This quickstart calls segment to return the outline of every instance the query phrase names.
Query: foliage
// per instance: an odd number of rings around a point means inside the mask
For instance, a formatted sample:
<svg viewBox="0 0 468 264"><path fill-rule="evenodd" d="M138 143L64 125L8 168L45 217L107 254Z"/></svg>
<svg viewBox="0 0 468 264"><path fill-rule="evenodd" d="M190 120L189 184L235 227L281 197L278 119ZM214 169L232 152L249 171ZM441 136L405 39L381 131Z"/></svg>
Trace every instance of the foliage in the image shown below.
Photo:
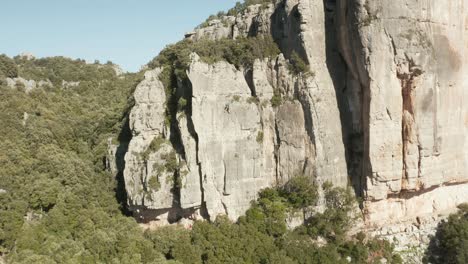
<svg viewBox="0 0 468 264"><path fill-rule="evenodd" d="M300 57L296 51L292 51L294 52L291 54L290 60L289 69L293 74L298 75L302 73L306 74L309 73L309 65Z"/></svg>
<svg viewBox="0 0 468 264"><path fill-rule="evenodd" d="M460 264L468 262L468 204L463 204L459 206L459 212L451 215L446 222L442 222L438 227L437 233L432 240L428 251L425 258L425 262L434 263Z"/></svg>
<svg viewBox="0 0 468 264"><path fill-rule="evenodd" d="M148 64L150 68L161 67L172 67L177 77L183 79L190 63L190 55L192 52L198 54L204 62L212 64L216 62L224 60L238 67L251 67L255 59L262 59L277 56L280 52L278 46L273 40L271 36L258 36L256 37L229 39L223 39L214 41L206 39L194 42L186 39L175 44L167 46L161 53Z"/></svg>
<svg viewBox="0 0 468 264"><path fill-rule="evenodd" d="M281 105L283 101L282 97L280 93L274 93L273 97L271 98L270 102L272 106L273 107L277 107Z"/></svg>
<svg viewBox="0 0 468 264"><path fill-rule="evenodd" d="M375 239L366 239L362 234L352 238L339 240L327 238L328 230L318 230L316 236L311 236L308 231L309 226L301 226L292 231L287 229L286 220L289 214L301 206L309 206L317 204L317 189L310 179L300 176L281 187L275 188L268 188L259 193L259 198L253 202L251 207L244 216L240 217L237 223L232 222L224 216L219 216L213 223L207 222L195 222L191 230L186 230L179 227L169 227L146 232L145 237L152 241L155 249L165 255L168 260L174 260L184 263L330 263L379 263L384 259L389 263L401 263L399 256L394 254L392 245L387 242ZM343 210L342 215L349 215L354 205L354 200L350 199L346 190L325 185L326 199L327 204L337 210ZM325 217L324 221L341 218L335 216L336 211L330 211ZM342 223L335 221L334 224L348 228L350 224L349 219L341 219ZM324 242L319 242L317 236L324 238ZM308 192L314 193L313 198Z"/></svg>
<svg viewBox="0 0 468 264"><path fill-rule="evenodd" d="M350 189L332 188L331 184L325 183L323 187L325 195L326 209L323 213L319 213L310 218L306 225L308 234L314 237L322 236L330 240L337 241L341 241L345 240L345 236L352 222L353 222L349 214L355 204L355 199Z"/></svg>
<svg viewBox="0 0 468 264"><path fill-rule="evenodd" d="M131 74L118 78L110 65L85 65L81 62L60 58L48 58L28 61L16 58L15 63L20 73L41 79L53 79L60 84L61 80L80 81L80 85L71 89L63 89L59 86L33 90L28 94L18 90L0 86L0 123L0 133L5 136L0 142L0 189L7 191L0 194L0 252L9 253L8 261L16 263L146 263L164 261L160 253L151 249L152 243L144 238L135 221L123 215L119 204L115 197L116 180L104 170L103 158L107 152L107 139L112 135L117 135L126 121L125 117L132 102L129 98L140 79L141 74ZM128 140L123 136L119 140Z"/></svg>
<svg viewBox="0 0 468 264"><path fill-rule="evenodd" d="M316 185L313 183L311 178L306 176L296 176L291 179L281 190L282 195L287 201L290 206L297 209L305 208L316 205L318 198L318 191ZM342 196L336 195L340 198Z"/></svg>
<svg viewBox="0 0 468 264"><path fill-rule="evenodd" d="M178 101L178 111L183 111L187 106L187 100L184 98L180 98Z"/></svg>
<svg viewBox="0 0 468 264"><path fill-rule="evenodd" d="M16 65L12 59L3 54L1 55L0 56L0 79L7 78L16 78L18 75L18 70Z"/></svg>
<svg viewBox="0 0 468 264"><path fill-rule="evenodd" d="M196 27L197 28L204 28L209 26L211 21L216 20L222 20L226 16L236 16L245 12L249 6L260 4L260 8L262 9L266 9L267 8L269 4L274 4L277 2L274 0L246 0L243 2L236 2L235 6L226 12L221 11L214 15L210 15L205 21Z"/></svg>
<svg viewBox="0 0 468 264"><path fill-rule="evenodd" d="M163 67L163 70L159 77L165 88L166 98L167 103L166 108L166 124L169 126L173 124L172 120L176 120L177 112L182 110L189 111L191 102L185 100L191 100L182 97L182 93L177 93L177 88L181 84L186 87L190 86L187 74L191 62L190 55L195 52L203 62L211 64L221 61L226 61L232 64L238 68L251 68L256 58L260 59L276 57L280 52L279 48L273 40L271 36L260 36L256 37L231 39L223 39L214 41L206 39L194 42L187 39L166 47L163 51L148 64L149 68Z"/></svg>
<svg viewBox="0 0 468 264"><path fill-rule="evenodd" d="M160 150L163 145L168 143L169 142L165 139L161 137L155 137L151 142L147 149L141 154L142 159L144 160L148 160L150 154L156 152Z"/></svg>
<svg viewBox="0 0 468 264"><path fill-rule="evenodd" d="M148 187L153 191L157 191L161 188L161 184L159 183L158 178L157 176L155 176L151 177L148 181Z"/></svg>
<svg viewBox="0 0 468 264"><path fill-rule="evenodd" d="M227 15L232 16L236 16L239 14L244 12L248 7L252 5L260 4L262 5L261 8L265 8L269 5L267 4L273 3L273 4L277 1L271 0L246 0L242 3L240 2L236 2L235 6L229 10L228 9Z"/></svg>
<svg viewBox="0 0 468 264"><path fill-rule="evenodd" d="M263 131L259 131L256 138L257 143L261 144L262 143L264 138L264 134Z"/></svg>

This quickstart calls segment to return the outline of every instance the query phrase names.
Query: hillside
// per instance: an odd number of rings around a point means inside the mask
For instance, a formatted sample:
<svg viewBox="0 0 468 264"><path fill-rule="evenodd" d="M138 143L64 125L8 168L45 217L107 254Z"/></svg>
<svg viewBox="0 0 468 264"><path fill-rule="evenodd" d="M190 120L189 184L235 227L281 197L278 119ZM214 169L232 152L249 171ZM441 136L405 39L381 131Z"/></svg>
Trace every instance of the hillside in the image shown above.
<svg viewBox="0 0 468 264"><path fill-rule="evenodd" d="M468 202L467 100L468 48L467 7L462 0L453 0L449 6L424 0L424 4L405 0L387 1L248 0L209 18L177 43L168 46L138 73L124 73L113 63L92 63L60 57L37 59L26 54L12 58L0 55L0 134L0 253L10 263L380 263L466 263L466 205L458 205Z"/></svg>

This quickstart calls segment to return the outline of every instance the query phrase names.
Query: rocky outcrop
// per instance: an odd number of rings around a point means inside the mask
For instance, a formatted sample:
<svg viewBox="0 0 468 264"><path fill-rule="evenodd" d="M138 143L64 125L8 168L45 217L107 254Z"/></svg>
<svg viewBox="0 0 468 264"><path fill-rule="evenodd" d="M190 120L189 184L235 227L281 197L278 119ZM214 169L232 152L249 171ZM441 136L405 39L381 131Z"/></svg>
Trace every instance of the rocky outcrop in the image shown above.
<svg viewBox="0 0 468 264"><path fill-rule="evenodd" d="M174 171L169 171L165 170L165 157L170 158L174 151L166 139L168 136L165 121L165 105L166 97L164 88L158 77L162 69L157 68L146 72L145 78L137 87L134 94L135 104L130 114L130 128L132 132L132 139L129 144L125 159L124 177L130 210L139 210L140 207L153 210L171 208L173 199L173 194L171 190L173 183ZM154 142L158 144L151 144Z"/></svg>
<svg viewBox="0 0 468 264"><path fill-rule="evenodd" d="M423 219L427 224L415 227L424 235L441 216L453 211L457 204L468 201L468 111L465 102L468 98L468 33L467 4L462 0L454 0L447 4L430 0L419 1L311 0L285 0L267 6L255 5L235 17L228 16L215 20L187 35L191 40L231 38L271 34L282 52L277 58L257 59L251 69L238 69L224 61L209 65L192 53L187 84L180 83L176 94L183 94L189 106L166 123L166 90L158 79L161 69L150 70L135 92L136 104L130 116L130 125L133 135L125 160L127 164L124 173L130 206L138 210L154 210L156 217L168 213L172 222L182 218L197 219L212 219L222 213L234 220L243 213L262 188L284 183L297 174L306 174L319 183L329 181L338 186L352 185L358 195L362 196L366 228L384 237L415 231L413 226ZM310 68L309 74L294 75L289 70L288 61L294 53L306 60ZM167 163L166 157L174 155L174 168L155 170ZM159 190L148 190L149 182L157 174ZM150 147L155 139L161 142L156 149ZM394 230L381 230L385 226L400 226Z"/></svg>
<svg viewBox="0 0 468 264"><path fill-rule="evenodd" d="M338 19L341 50L349 69L349 86L362 94L361 109L361 124L364 140L363 172L362 176L366 183L365 191L367 199L376 201L412 193L416 195L430 191L442 185L464 184L468 181L467 138L467 108L464 102L467 98L468 90L466 79L468 71L466 65L468 50L467 45L467 10L465 1L451 1L450 6L437 2L429 1L417 2L400 0L392 2L382 1L338 1Z"/></svg>
<svg viewBox="0 0 468 264"><path fill-rule="evenodd" d="M7 86L13 89L24 89L25 92L28 93L37 88L49 87L53 87L53 85L50 80L42 80L37 82L33 80L27 80L21 77L17 77L19 78L6 78L6 82Z"/></svg>
<svg viewBox="0 0 468 264"><path fill-rule="evenodd" d="M362 150L361 171L358 175L361 179L367 223L380 236L390 238L396 237L409 238L398 243L412 245L428 242L421 238L434 231L439 218L455 210L457 205L468 201L468 172L467 123L468 109L464 103L468 97L467 69L468 53L468 11L466 1L461 0L445 3L427 0L421 1L344 1L337 1L336 11L337 36L339 49L347 66L346 85L349 94L356 94L349 107L354 111L352 133L363 136L355 138L351 148ZM397 228L393 230L382 230L392 226ZM423 226L420 219L426 219Z"/></svg>
<svg viewBox="0 0 468 264"><path fill-rule="evenodd" d="M153 210L150 217L159 216L168 211L172 211L171 219L164 219L172 222L184 217L193 219L204 218L213 219L220 214L227 215L234 220L246 211L261 189L286 182L295 175L302 174L313 175L315 167L314 148L309 134L306 128L308 125L301 102L292 97L274 108L270 101L277 92L287 99L289 94L294 97L294 88L303 85L301 78L292 76L287 69L285 59L281 56L273 60L256 61L252 71L252 87L242 71L225 62L220 62L210 65L202 62L196 54L192 54L188 76L191 86L179 88L191 90L183 92L191 94L189 112L180 112L177 116L177 140L183 150L175 146L170 149L169 134L164 114L167 103L163 85L157 78L161 71L160 69L148 71L143 82L139 84L135 93L135 105L130 115L130 128L133 134L125 159L125 167L124 176L130 207L132 211ZM160 162L162 156L174 153L177 166L171 170L163 169L166 174L157 174L157 169L169 161ZM151 178L158 175L158 183L164 183L158 191L149 189ZM163 142L167 148L153 148L154 140Z"/></svg>
<svg viewBox="0 0 468 264"><path fill-rule="evenodd" d="M216 40L227 38L232 38L254 36L261 34L271 34L271 17L275 9L275 5L271 4L265 6L258 4L249 6L244 12L240 13L236 16L225 16L210 20L205 23L201 26L197 28L192 32L186 33L185 37L194 41L199 41L203 39Z"/></svg>

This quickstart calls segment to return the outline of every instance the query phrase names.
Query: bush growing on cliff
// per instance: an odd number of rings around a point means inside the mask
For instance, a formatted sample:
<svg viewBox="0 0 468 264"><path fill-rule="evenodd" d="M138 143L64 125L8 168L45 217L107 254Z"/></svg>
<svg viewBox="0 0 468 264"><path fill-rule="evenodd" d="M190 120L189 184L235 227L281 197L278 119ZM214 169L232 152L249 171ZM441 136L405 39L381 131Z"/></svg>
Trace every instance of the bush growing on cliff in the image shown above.
<svg viewBox="0 0 468 264"><path fill-rule="evenodd" d="M191 53L196 53L203 62L211 64L221 61L226 61L232 64L239 69L244 68L248 69L252 67L255 59L274 58L281 52L271 36L259 36L257 37L230 39L223 39L215 41L209 40L203 40L195 42L186 39L175 44L167 46L163 51L148 64L149 68L163 67L164 69L160 77L160 79L166 90L167 101L166 116L166 122L169 127L172 123L171 121L176 119L176 115L178 111L183 110L190 111L190 107L185 107L191 103L186 101L176 91L179 84L189 87L190 86L187 75L191 61L190 56Z"/></svg>
<svg viewBox="0 0 468 264"><path fill-rule="evenodd" d="M310 74L309 65L300 57L296 51L294 51L291 55L289 67L289 69L293 74L298 75L302 73L305 74Z"/></svg>
<svg viewBox="0 0 468 264"><path fill-rule="evenodd" d="M248 7L252 5L261 4L262 6L262 8L266 8L268 5L269 4L273 4L277 2L274 0L246 0L243 2L236 2L235 6L232 8L228 10L227 15L233 16L237 16L239 14L244 12Z"/></svg>

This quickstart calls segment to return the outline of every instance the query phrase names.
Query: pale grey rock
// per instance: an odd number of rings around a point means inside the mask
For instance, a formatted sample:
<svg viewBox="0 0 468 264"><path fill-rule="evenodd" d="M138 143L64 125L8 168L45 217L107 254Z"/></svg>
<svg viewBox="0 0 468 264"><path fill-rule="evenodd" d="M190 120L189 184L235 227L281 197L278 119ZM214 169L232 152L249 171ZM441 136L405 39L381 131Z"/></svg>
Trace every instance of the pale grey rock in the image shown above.
<svg viewBox="0 0 468 264"><path fill-rule="evenodd" d="M366 215L359 227L375 230L375 234L391 240L404 232L397 245L407 249L407 243L425 243L435 220L427 220L429 229L414 224L414 219L428 219L453 212L457 203L468 202L467 145L468 112L464 103L467 98L468 22L463 0L455 0L450 6L429 0L419 3L403 0L395 2L354 0L350 1L288 0L264 9L254 5L236 17L225 17L187 35L191 40L232 38L271 33L283 53L276 58L256 60L252 69L238 69L225 62L205 64L194 54L188 73L191 87L178 87L178 92L191 95L191 114L179 113L172 127L182 146L166 146L164 153L176 151L179 168L175 173L181 177L180 195L174 195L165 187L155 197L156 203L137 195L146 184L144 180L128 186L140 210L164 208L158 215L159 224L166 224L175 210L187 226L195 219L213 219L219 215L228 215L233 221L246 210L262 188L284 183L295 175L302 174L313 177L319 183L329 181L338 186L346 186L351 182L357 193L363 194ZM132 111L130 122L134 137L129 145L135 153L142 153L155 137L170 138L164 122L165 101L164 86L154 78L147 76L135 93L137 103ZM150 177L151 169L129 151L125 179ZM310 74L292 75L287 61L294 51L310 64ZM271 98L280 96L283 102L277 107L272 107ZM160 165L160 153L154 153L150 161Z"/></svg>
<svg viewBox="0 0 468 264"><path fill-rule="evenodd" d="M21 53L20 53L19 57L23 59L30 60L34 60L36 58L32 53L28 52L23 52Z"/></svg>
<svg viewBox="0 0 468 264"><path fill-rule="evenodd" d="M23 115L22 125L25 126L26 126L27 121L29 118L29 114L26 112L24 112Z"/></svg>
<svg viewBox="0 0 468 264"><path fill-rule="evenodd" d="M201 208L203 201L203 196L201 182L202 180L200 174L200 164L198 156L197 143L195 139L196 135L193 135L194 131L190 131L189 128L193 127L190 120L184 115L178 118L180 134L181 134L181 139L185 152L185 163L181 168L181 177L182 187L180 191L180 203L182 208Z"/></svg>
<svg viewBox="0 0 468 264"><path fill-rule="evenodd" d="M4 194L8 192L7 191L3 189L0 189L0 194Z"/></svg>
<svg viewBox="0 0 468 264"><path fill-rule="evenodd" d="M264 62L258 59L254 61L252 72L252 79L254 92L257 97L262 101L270 101L276 91L272 85L273 80L276 80L276 72L272 70L274 63L265 58Z"/></svg>
<svg viewBox="0 0 468 264"><path fill-rule="evenodd" d="M19 78L6 78L7 86L13 89L20 87L24 88L24 91L27 93L31 92L34 88L35 90L37 86L36 81L32 80L27 80L21 77L17 77Z"/></svg>
<svg viewBox="0 0 468 264"><path fill-rule="evenodd" d="M288 101L279 106L276 119L276 123L278 139L280 143L278 150L278 176L280 184L285 184L293 177L301 175L312 175L311 171L314 164L314 151L306 129L306 122L301 104L297 101Z"/></svg>
<svg viewBox="0 0 468 264"><path fill-rule="evenodd" d="M313 77L303 78L299 84L299 98L305 110L305 115L308 121L307 128L315 146L316 158L316 174L320 181L329 181L338 186L346 186L348 183L348 171L347 167L344 137L342 124L335 86L328 64L333 60L328 53L327 48L327 28L325 24L326 21L324 9L324 1L312 0L298 0L297 11L300 15L300 47L295 49L304 52L310 67ZM298 44L291 43L290 47L298 46ZM290 39L295 40L291 36Z"/></svg>
<svg viewBox="0 0 468 264"><path fill-rule="evenodd" d="M65 89L69 89L77 87L80 85L80 81L68 81L62 80L62 88Z"/></svg>
<svg viewBox="0 0 468 264"><path fill-rule="evenodd" d="M364 147L364 176L367 182L366 194L369 199L379 200L384 199L390 194L395 194L405 191L417 191L431 188L446 183L462 183L468 181L467 115L468 111L465 103L468 93L466 77L468 73L467 64L467 11L464 0L452 1L448 7L445 3L426 0L421 3L412 1L400 0L391 2L385 1L338 1L338 19L341 51L356 85L349 85L363 94L362 108L364 137L367 141Z"/></svg>
<svg viewBox="0 0 468 264"><path fill-rule="evenodd" d="M52 81L48 80L41 80L37 82L33 80L28 80L21 77L16 77L18 78L6 78L6 82L7 86L13 89L18 89L16 88L22 87L26 93L28 93L37 88L40 88L53 87Z"/></svg>
<svg viewBox="0 0 468 264"><path fill-rule="evenodd" d="M232 37L232 26L235 22L235 18L226 16L221 19L216 19L209 21L207 26L195 29L193 33L186 34L186 37L192 40L197 41L204 39L215 40L219 40L224 38L228 38Z"/></svg>
<svg viewBox="0 0 468 264"><path fill-rule="evenodd" d="M242 13L237 15L233 29L233 34L232 34L234 38L240 37L255 36L261 34L271 34L271 17L275 9L273 4L268 4L268 6L264 7L260 4L250 6Z"/></svg>
<svg viewBox="0 0 468 264"><path fill-rule="evenodd" d="M273 184L275 179L274 174L265 175L262 153L262 143L257 142L258 135L262 130L260 113L257 104L246 102L252 95L243 73L224 61L211 65L201 62L197 56L193 54L193 60L188 75L192 85L193 93L191 118L194 130L198 138L198 160L200 165L203 193L207 212L211 218L224 214L235 220L250 206L250 201L255 200L259 190Z"/></svg>
<svg viewBox="0 0 468 264"><path fill-rule="evenodd" d="M162 209L171 208L173 204L173 194L171 190L174 184L174 179L175 171L169 171L164 168L168 158L177 157L170 143L166 139L165 110L166 96L164 91L164 87L158 78L163 69L158 68L146 72L144 80L138 85L134 93L135 105L130 114L130 126L133 136L129 144L127 153L125 155L125 163L124 176L126 189L130 207L138 208L143 205L146 209ZM153 140L159 140L164 142L158 149L148 150ZM159 188L151 188L150 180L156 176Z"/></svg>
<svg viewBox="0 0 468 264"><path fill-rule="evenodd" d="M237 15L236 17L227 15L217 19L210 20L207 25L197 28L192 31L185 34L185 38L195 41L199 41L203 39L214 40L218 40L226 38L234 38L251 36L255 36L259 34L270 34L271 30L271 17L275 9L275 5L270 4L265 7L259 4L249 6L245 11Z"/></svg>
<svg viewBox="0 0 468 264"><path fill-rule="evenodd" d="M39 80L41 81L37 82L37 86L42 88L46 88L47 87L52 88L54 86L52 82L51 81L47 79L48 80Z"/></svg>
<svg viewBox="0 0 468 264"><path fill-rule="evenodd" d="M106 164L106 170L110 172L114 175L116 175L119 171L117 161L118 145L113 143L113 139L111 136L107 141L107 145L108 145L107 149Z"/></svg>
<svg viewBox="0 0 468 264"><path fill-rule="evenodd" d="M147 71L145 74L144 80L138 85L134 93L135 105L130 114L130 128L134 134L134 136L138 136L138 134L144 134L161 135L166 136L165 114L166 96L163 85L158 77L162 70L161 68L155 68L157 69Z"/></svg>

